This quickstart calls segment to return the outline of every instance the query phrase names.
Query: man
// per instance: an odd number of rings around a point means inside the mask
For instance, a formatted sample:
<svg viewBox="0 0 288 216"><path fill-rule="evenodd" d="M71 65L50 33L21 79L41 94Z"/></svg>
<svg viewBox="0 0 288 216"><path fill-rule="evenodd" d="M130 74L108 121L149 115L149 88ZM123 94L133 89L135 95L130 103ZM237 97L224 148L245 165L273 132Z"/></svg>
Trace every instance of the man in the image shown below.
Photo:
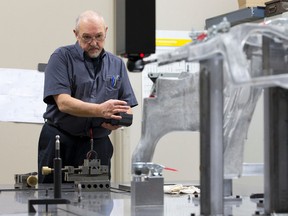
<svg viewBox="0 0 288 216"><path fill-rule="evenodd" d="M113 147L108 135L119 127L104 121L110 119L120 120L122 118L118 114L123 112L132 114L131 108L138 104L131 86L124 63L120 58L104 50L104 46L108 28L106 25L103 17L93 11L84 11L77 19L74 31L77 41L75 44L58 48L51 56L45 69L44 102L47 103L47 108L44 114L45 123L43 127L39 138L38 155L38 171L39 183L49 183L53 182L53 175L43 176L41 172L43 166L53 167L53 163L55 147L55 136L60 135L62 165L77 167L83 165L83 161L87 158L87 154L91 148L90 139L93 138L93 145L98 159L101 159L102 165L110 165L110 160L113 153Z"/></svg>

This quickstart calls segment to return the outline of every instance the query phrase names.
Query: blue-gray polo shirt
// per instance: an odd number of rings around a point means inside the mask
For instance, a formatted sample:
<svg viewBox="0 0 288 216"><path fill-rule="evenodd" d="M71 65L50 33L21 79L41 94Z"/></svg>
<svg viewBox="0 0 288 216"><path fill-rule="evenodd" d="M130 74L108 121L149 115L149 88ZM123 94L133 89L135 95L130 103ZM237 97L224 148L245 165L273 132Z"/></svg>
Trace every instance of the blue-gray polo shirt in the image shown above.
<svg viewBox="0 0 288 216"><path fill-rule="evenodd" d="M104 50L97 59L96 66L95 68L91 59L86 57L85 56L84 52L77 42L75 44L59 48L51 55L45 70L44 97L44 102L48 105L43 117L51 122L59 128L75 136L89 136L89 132L90 128L93 128L93 134L94 138L97 138L109 135L112 132L100 126L104 119L102 118L97 118L77 117L59 111L59 110L52 96L64 93L81 100L87 102L100 104L110 99L117 99L126 101L132 108L138 104L128 77L127 71L124 63L120 58Z"/></svg>

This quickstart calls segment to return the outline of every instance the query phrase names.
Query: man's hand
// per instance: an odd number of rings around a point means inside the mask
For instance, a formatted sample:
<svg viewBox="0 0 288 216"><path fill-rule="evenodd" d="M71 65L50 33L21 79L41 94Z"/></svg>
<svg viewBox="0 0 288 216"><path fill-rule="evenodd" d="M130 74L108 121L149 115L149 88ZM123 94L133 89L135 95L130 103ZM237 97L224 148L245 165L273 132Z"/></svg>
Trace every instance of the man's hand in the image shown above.
<svg viewBox="0 0 288 216"><path fill-rule="evenodd" d="M120 120L121 118L121 116L115 114L119 113L124 112L126 113L130 108L125 101L111 99L107 101L102 103L99 105L101 110L102 115L104 115L101 117L108 119L113 119Z"/></svg>
<svg viewBox="0 0 288 216"><path fill-rule="evenodd" d="M101 125L102 127L112 131L113 130L115 130L121 127L122 126L116 125L112 125L109 123L103 122Z"/></svg>

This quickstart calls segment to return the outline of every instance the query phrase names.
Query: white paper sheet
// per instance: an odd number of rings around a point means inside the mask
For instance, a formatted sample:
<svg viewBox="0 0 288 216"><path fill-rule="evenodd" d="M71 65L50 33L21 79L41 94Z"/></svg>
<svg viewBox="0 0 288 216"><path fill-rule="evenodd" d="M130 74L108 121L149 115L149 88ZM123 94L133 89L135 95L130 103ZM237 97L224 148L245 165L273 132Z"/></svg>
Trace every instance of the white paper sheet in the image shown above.
<svg viewBox="0 0 288 216"><path fill-rule="evenodd" d="M16 69L0 68L0 121L7 122L15 122L38 123L43 123L44 121L42 116L46 108L46 104L43 101L44 73L36 70Z"/></svg>

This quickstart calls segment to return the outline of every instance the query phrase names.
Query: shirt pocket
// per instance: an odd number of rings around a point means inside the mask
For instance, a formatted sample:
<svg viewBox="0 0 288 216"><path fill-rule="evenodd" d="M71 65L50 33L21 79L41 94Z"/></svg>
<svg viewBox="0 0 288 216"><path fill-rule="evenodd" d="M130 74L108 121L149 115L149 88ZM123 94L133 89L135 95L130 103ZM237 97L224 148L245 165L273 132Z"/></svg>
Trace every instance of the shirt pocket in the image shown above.
<svg viewBox="0 0 288 216"><path fill-rule="evenodd" d="M120 76L118 75L108 75L105 80L106 90L106 99L118 99L118 93L121 86L122 81Z"/></svg>

